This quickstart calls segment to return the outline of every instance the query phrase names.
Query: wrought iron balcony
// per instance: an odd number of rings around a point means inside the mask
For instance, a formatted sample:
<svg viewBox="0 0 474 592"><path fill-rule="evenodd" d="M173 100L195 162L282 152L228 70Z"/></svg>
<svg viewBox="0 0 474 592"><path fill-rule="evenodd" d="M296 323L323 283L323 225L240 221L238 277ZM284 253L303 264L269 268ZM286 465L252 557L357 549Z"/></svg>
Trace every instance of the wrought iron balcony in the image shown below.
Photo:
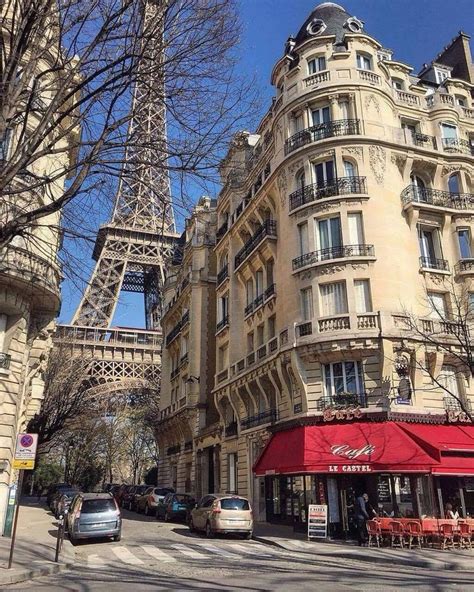
<svg viewBox="0 0 474 592"><path fill-rule="evenodd" d="M447 260L435 258L436 257L430 257L420 256L420 267L424 269L432 269L436 270L449 271L449 265Z"/></svg>
<svg viewBox="0 0 474 592"><path fill-rule="evenodd" d="M276 287L275 282L267 287L264 293L264 297L265 301L269 299L273 296L276 295Z"/></svg>
<svg viewBox="0 0 474 592"><path fill-rule="evenodd" d="M426 148L437 150L438 146L436 137L416 132L411 134L411 143L416 146Z"/></svg>
<svg viewBox="0 0 474 592"><path fill-rule="evenodd" d="M228 264L227 264L222 267L222 269L218 272L217 277L217 286L218 286L223 283L225 279L229 278L228 268Z"/></svg>
<svg viewBox="0 0 474 592"><path fill-rule="evenodd" d="M417 187L416 185L410 185L402 191L401 198L404 205L412 202L463 210L468 209L474 209L474 194L464 193L456 193L428 188Z"/></svg>
<svg viewBox="0 0 474 592"><path fill-rule="evenodd" d="M326 138L349 135L359 135L360 131L359 119L343 119L314 125L301 131L296 133L286 140L285 145L285 155L303 146Z"/></svg>
<svg viewBox="0 0 474 592"><path fill-rule="evenodd" d="M263 293L259 295L251 302L245 307L244 312L244 317L249 315L256 310L261 306L268 300L273 296L276 295L276 288L275 284L271 284Z"/></svg>
<svg viewBox="0 0 474 592"><path fill-rule="evenodd" d="M238 425L236 421L232 421L234 422L231 422L225 426L225 436L227 437L236 436L238 432Z"/></svg>
<svg viewBox="0 0 474 592"><path fill-rule="evenodd" d="M180 367L181 367L187 364L189 360L189 356L188 353L185 353L180 359Z"/></svg>
<svg viewBox="0 0 474 592"><path fill-rule="evenodd" d="M216 328L216 332L219 332L224 328L229 325L229 316L227 315L225 315L222 320L220 320L217 324Z"/></svg>
<svg viewBox="0 0 474 592"><path fill-rule="evenodd" d="M442 142L443 148L445 152L449 152L460 153L470 155L474 155L474 148L472 144L468 141L463 139L451 138L442 138Z"/></svg>
<svg viewBox="0 0 474 592"><path fill-rule="evenodd" d="M454 269L456 274L458 274L464 272L473 272L474 274L474 258L465 258L467 259L462 259L456 264Z"/></svg>
<svg viewBox="0 0 474 592"><path fill-rule="evenodd" d="M173 340L177 338L177 336L181 333L182 325L182 321L180 320L167 335L166 338L166 346L168 346Z"/></svg>
<svg viewBox="0 0 474 592"><path fill-rule="evenodd" d="M450 411L462 411L461 405L459 400L452 396L446 396L443 400L445 410ZM462 399L462 402L465 409L470 413L472 409L471 401L467 399Z"/></svg>
<svg viewBox="0 0 474 592"><path fill-rule="evenodd" d="M338 394L322 396L316 403L317 410L322 411L326 409L344 409L350 407L367 407L367 398L366 393L352 393L346 392Z"/></svg>
<svg viewBox="0 0 474 592"><path fill-rule="evenodd" d="M342 177L328 182L321 185L315 184L308 185L290 194L289 199L289 210L290 212L299 207L318 200L341 195L354 194L367 194L366 177L352 176L354 177Z"/></svg>
<svg viewBox="0 0 474 592"><path fill-rule="evenodd" d="M235 269L237 269L262 241L268 236L275 237L277 236L276 227L276 220L267 220L261 225L260 225L254 234L239 251L235 257Z"/></svg>
<svg viewBox="0 0 474 592"><path fill-rule="evenodd" d="M304 254L292 260L293 269L294 271L309 265L341 258L362 257L374 257L374 245L360 244L358 245L344 245L333 247L323 249Z"/></svg>
<svg viewBox="0 0 474 592"><path fill-rule="evenodd" d="M216 240L217 242L221 240L224 235L225 235L228 229L228 221L226 221L220 226L216 233Z"/></svg>
<svg viewBox="0 0 474 592"><path fill-rule="evenodd" d="M0 368L5 369L9 369L11 360L11 355L4 353L0 353Z"/></svg>
<svg viewBox="0 0 474 592"><path fill-rule="evenodd" d="M312 321L307 321L296 326L296 330L298 338L299 337L304 337L312 334L313 332L313 328Z"/></svg>
<svg viewBox="0 0 474 592"><path fill-rule="evenodd" d="M270 409L260 413L246 418L241 421L241 429L243 430L258 426L264 424L269 423L273 423L278 420L278 411L275 409Z"/></svg>

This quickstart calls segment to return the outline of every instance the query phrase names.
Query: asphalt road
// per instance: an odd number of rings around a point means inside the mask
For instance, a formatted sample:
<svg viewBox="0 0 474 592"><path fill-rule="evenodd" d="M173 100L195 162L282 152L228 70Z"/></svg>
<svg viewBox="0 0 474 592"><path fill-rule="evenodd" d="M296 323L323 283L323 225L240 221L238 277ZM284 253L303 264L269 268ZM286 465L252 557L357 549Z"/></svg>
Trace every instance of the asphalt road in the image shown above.
<svg viewBox="0 0 474 592"><path fill-rule="evenodd" d="M299 591L361 592L402 591L439 592L455 590L465 592L474 591L474 573L458 572L437 572L420 569L407 570L356 561L317 559L301 553L283 550L257 542L222 536L211 540L191 533L184 525L164 523L124 510L122 541L118 542L84 542L76 547L76 565L72 571L2 588L7 590L47 592L154 592L165 590L175 592L198 590L219 591Z"/></svg>

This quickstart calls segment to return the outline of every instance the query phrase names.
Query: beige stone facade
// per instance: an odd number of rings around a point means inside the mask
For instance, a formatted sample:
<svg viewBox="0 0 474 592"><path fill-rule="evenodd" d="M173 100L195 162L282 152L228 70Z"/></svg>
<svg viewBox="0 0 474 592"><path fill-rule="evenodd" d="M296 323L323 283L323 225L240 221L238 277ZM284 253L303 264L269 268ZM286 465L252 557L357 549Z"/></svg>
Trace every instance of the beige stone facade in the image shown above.
<svg viewBox="0 0 474 592"><path fill-rule="evenodd" d="M9 487L16 479L17 473L11 466L16 434L23 430L40 407L44 386L42 374L46 366L52 342L51 337L60 305L60 292L61 272L57 256L60 242L59 232L60 212L43 217L25 233L15 237L7 246L0 249L0 522L3 526ZM39 157L29 171L25 170L11 182L12 194L2 196L2 221L8 220L24 209L35 208L57 199L63 190L63 176L58 173L70 164L73 157L68 148L71 136L65 134L64 139L55 144L59 154ZM22 118L10 125L0 143L1 157L6 162L17 146L19 135L22 131ZM40 179L49 177L62 179L47 185L43 184L39 190L29 190ZM37 108L39 114L47 107L52 97L48 95L38 99ZM44 59L37 62L38 71L48 71L51 65ZM37 126L37 117L32 111L28 116L28 126ZM17 109L20 114L26 107L22 103ZM65 121L66 128L71 122Z"/></svg>
<svg viewBox="0 0 474 592"><path fill-rule="evenodd" d="M363 30L361 23L336 5L327 2L314 10L295 39L287 43L285 56L273 67L272 80L277 95L255 134L243 133L236 136L222 165L223 188L217 201L217 259L215 380L214 397L220 420L220 480L215 489L251 496L256 519L265 519L265 491L263 479L254 476L252 468L272 432L284 425L322 421L325 413L340 406L360 409L362 414L445 422L447 410L458 413L458 402L434 384L423 367L428 356L437 374L444 373L468 409L474 399L471 373L460 370L448 349L457 345L449 318L453 311L452 290L471 292L474 263L471 252L474 215L474 112L472 97L474 79L467 35L461 34L418 76ZM443 350L423 345L423 337L412 330L409 319L416 319L424 334L430 333L449 345ZM409 395L400 387L399 364L408 367Z"/></svg>

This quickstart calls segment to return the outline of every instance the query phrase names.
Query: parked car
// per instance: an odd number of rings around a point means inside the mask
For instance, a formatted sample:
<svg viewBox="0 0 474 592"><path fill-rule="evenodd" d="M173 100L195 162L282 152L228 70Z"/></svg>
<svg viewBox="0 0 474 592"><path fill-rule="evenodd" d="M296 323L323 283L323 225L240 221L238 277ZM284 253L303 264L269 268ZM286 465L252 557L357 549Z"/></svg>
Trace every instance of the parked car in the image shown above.
<svg viewBox="0 0 474 592"><path fill-rule="evenodd" d="M138 501L141 496L146 492L149 487L148 485L139 485L135 487L135 488L129 502L129 509L131 510L138 511Z"/></svg>
<svg viewBox="0 0 474 592"><path fill-rule="evenodd" d="M122 524L120 510L114 497L107 493L80 493L74 497L67 514L67 528L72 544L77 544L78 540L83 539L106 537L111 537L116 541L120 541L121 537L121 528Z"/></svg>
<svg viewBox="0 0 474 592"><path fill-rule="evenodd" d="M156 509L159 502L164 499L167 494L174 492L173 488L161 488L150 486L138 500L137 504L137 508L138 512L143 512L147 515L152 515L156 514Z"/></svg>
<svg viewBox="0 0 474 592"><path fill-rule="evenodd" d="M123 484L115 490L114 495L115 499L120 507L122 505L122 501L124 494L127 490L127 488L129 488L133 486L127 484Z"/></svg>
<svg viewBox="0 0 474 592"><path fill-rule="evenodd" d="M69 484L65 483L58 483L60 484L56 484L52 485L48 488L46 500L48 506L52 509L51 505L52 505L53 498L55 497L57 493L63 490L71 489L73 487Z"/></svg>
<svg viewBox="0 0 474 592"><path fill-rule="evenodd" d="M249 501L245 498L240 496L228 494L211 494L203 497L195 507L191 510L188 523L191 531L205 531L206 536L210 538L218 533L225 534L233 533L242 535L247 539L252 538L253 528L253 520L251 508Z"/></svg>
<svg viewBox="0 0 474 592"><path fill-rule="evenodd" d="M189 494L177 493L169 493L157 504L156 511L156 515L157 519L163 519L164 521L181 520L186 521L189 512L195 504L195 500L193 496Z"/></svg>
<svg viewBox="0 0 474 592"><path fill-rule="evenodd" d="M124 492L121 497L121 507L131 510L131 503L134 496L135 491L138 486L136 485L129 485Z"/></svg>
<svg viewBox="0 0 474 592"><path fill-rule="evenodd" d="M73 499L80 491L79 489L75 488L68 489L61 489L55 496L52 501L51 508L56 518L59 518L60 515L64 515L64 510L69 507L70 504Z"/></svg>
<svg viewBox="0 0 474 592"><path fill-rule="evenodd" d="M103 490L105 493L109 493L114 487L119 487L120 485L121 484L111 483L107 483L109 484L105 484L104 488L103 486Z"/></svg>

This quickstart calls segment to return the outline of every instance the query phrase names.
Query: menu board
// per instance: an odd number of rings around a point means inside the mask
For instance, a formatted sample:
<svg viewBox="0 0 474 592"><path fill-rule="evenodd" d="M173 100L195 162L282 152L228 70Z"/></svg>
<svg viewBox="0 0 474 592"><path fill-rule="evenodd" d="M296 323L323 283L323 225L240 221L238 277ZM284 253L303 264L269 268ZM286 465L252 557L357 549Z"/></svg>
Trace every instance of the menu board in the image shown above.
<svg viewBox="0 0 474 592"><path fill-rule="evenodd" d="M308 505L308 539L319 538L327 538L328 510L328 505Z"/></svg>
<svg viewBox="0 0 474 592"><path fill-rule="evenodd" d="M377 487L378 502L384 503L391 502L390 485L388 477L384 476L380 477L378 482Z"/></svg>

